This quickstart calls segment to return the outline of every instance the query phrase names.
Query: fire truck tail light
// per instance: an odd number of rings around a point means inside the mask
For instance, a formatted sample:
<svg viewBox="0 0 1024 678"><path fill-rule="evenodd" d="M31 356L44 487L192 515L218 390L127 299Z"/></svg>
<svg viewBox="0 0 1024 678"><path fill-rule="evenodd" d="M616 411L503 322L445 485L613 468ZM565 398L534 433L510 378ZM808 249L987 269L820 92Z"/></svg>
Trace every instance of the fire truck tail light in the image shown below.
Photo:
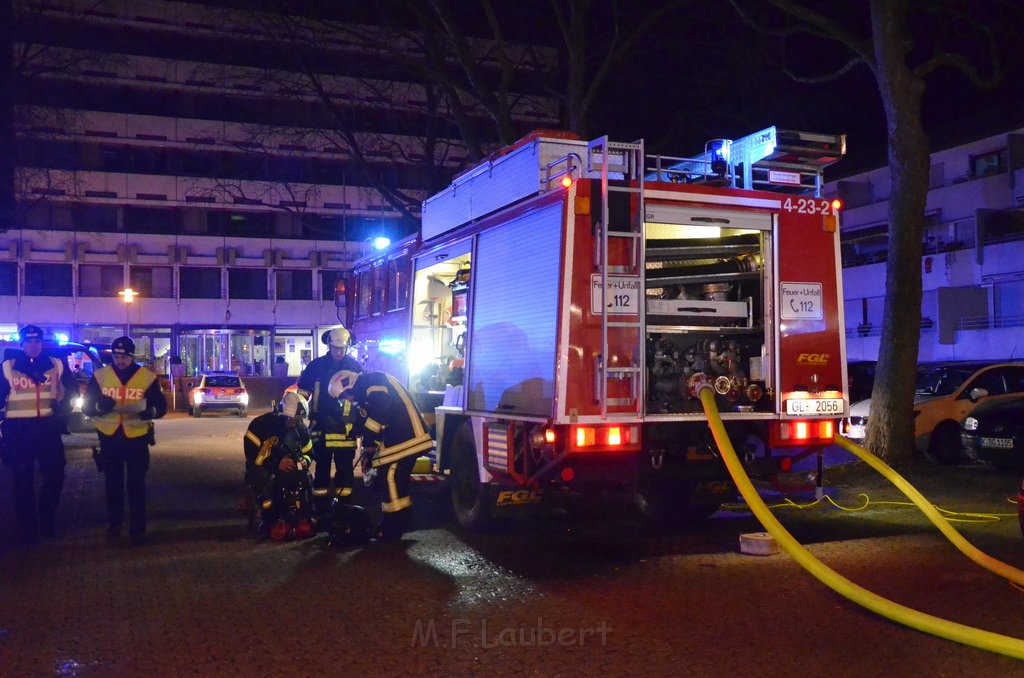
<svg viewBox="0 0 1024 678"><path fill-rule="evenodd" d="M803 440L809 438L809 426L808 422L797 421L793 425L793 437L799 440Z"/></svg>
<svg viewBox="0 0 1024 678"><path fill-rule="evenodd" d="M782 441L830 440L834 438L835 424L832 420L824 420L820 421L789 421L780 423L779 435Z"/></svg>
<svg viewBox="0 0 1024 678"><path fill-rule="evenodd" d="M548 444L553 444L555 441L555 433L554 429L546 429L544 432L544 441Z"/></svg>
<svg viewBox="0 0 1024 678"><path fill-rule="evenodd" d="M639 439L637 427L633 426L576 426L572 437L576 449L584 449L594 447L624 447L636 443Z"/></svg>

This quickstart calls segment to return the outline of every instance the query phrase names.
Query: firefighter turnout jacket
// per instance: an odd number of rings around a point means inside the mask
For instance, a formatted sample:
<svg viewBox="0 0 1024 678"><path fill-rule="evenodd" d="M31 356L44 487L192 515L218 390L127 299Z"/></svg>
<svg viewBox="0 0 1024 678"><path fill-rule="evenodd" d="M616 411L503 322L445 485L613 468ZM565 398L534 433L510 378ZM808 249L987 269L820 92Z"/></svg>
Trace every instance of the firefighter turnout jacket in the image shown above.
<svg viewBox="0 0 1024 678"><path fill-rule="evenodd" d="M423 454L433 448L433 441L411 395L396 378L382 372L366 372L359 375L352 389L343 394L357 403L353 432L354 437L362 437L364 448L378 448L370 464L374 468L381 467L411 456Z"/></svg>
<svg viewBox="0 0 1024 678"><path fill-rule="evenodd" d="M282 458L289 456L294 458L299 468L306 469L311 465L312 444L309 431L305 423L300 421L293 427L288 426L289 417L276 412L269 412L253 419L245 434L243 444L247 471L253 467L262 467L274 474Z"/></svg>
<svg viewBox="0 0 1024 678"><path fill-rule="evenodd" d="M121 430L126 438L138 438L148 435L150 428L150 420L166 415L167 404L155 374L148 368L132 363L127 369L120 370L112 365L105 366L95 373L87 388L83 412L93 419L100 435L111 437ZM102 406L103 396L112 399L115 403L108 409Z"/></svg>
<svg viewBox="0 0 1024 678"><path fill-rule="evenodd" d="M339 371L363 372L359 362L346 355L339 361L334 361L328 353L310 362L300 376L298 383L298 391L310 402L310 429L314 431L314 435L323 435L323 444L328 448L354 448L355 442L348 434L351 428L351 406L329 395L328 386L332 377Z"/></svg>

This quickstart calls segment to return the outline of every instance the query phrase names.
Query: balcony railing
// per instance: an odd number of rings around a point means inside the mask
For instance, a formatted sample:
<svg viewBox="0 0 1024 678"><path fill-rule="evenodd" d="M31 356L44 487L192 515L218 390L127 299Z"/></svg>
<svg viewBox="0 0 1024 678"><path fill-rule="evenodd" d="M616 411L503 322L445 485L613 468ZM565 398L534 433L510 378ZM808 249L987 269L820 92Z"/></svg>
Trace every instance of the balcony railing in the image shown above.
<svg viewBox="0 0 1024 678"><path fill-rule="evenodd" d="M994 318L986 316L973 316L961 318L957 326L958 330L999 329L1004 328L1020 327L1024 326L1024 315L1008 315Z"/></svg>

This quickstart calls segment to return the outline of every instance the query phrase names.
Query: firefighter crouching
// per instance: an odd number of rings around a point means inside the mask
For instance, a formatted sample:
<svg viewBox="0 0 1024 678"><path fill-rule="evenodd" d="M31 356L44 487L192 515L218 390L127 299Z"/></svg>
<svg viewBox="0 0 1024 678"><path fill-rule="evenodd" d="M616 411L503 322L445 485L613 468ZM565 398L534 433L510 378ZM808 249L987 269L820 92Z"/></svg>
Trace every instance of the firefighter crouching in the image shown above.
<svg viewBox="0 0 1024 678"><path fill-rule="evenodd" d="M78 390L74 378L59 359L43 355L43 331L35 325L26 325L19 332L22 350L16 357L3 362L0 384L0 404L6 407L1 429L3 437L0 454L4 465L12 470L14 507L22 545L31 546L36 542L38 533L49 540L55 537L55 513L63 489L66 461L60 431L59 414L68 411L67 399ZM37 506L35 488L35 467L38 462L42 482Z"/></svg>
<svg viewBox="0 0 1024 678"><path fill-rule="evenodd" d="M355 404L355 416L352 435L362 438L364 452L363 473L373 475L373 483L381 501L381 520L373 535L378 540L398 539L412 527L412 500L409 492L410 478L417 457L433 449L433 441L409 392L393 376L380 372L340 372L331 380L330 394Z"/></svg>
<svg viewBox="0 0 1024 678"><path fill-rule="evenodd" d="M83 404L83 412L94 420L100 443L100 455L96 462L104 472L109 539L114 540L120 536L123 521L126 483L130 516L129 531L132 543L144 543L147 526L145 479L150 460L149 447L154 441L152 420L164 417L167 405L155 372L134 362L135 346L133 340L127 336L116 339L111 345L112 363L96 371L88 385Z"/></svg>
<svg viewBox="0 0 1024 678"><path fill-rule="evenodd" d="M298 380L298 392L310 402L310 429L313 441L313 455L315 463L313 486L314 502L318 513L326 513L332 497L331 486L331 464L335 465L333 494L347 501L352 492L355 440L349 434L350 429L351 405L329 395L328 388L332 377L341 370L357 373L363 371L358 362L347 355L352 335L342 326L323 333L321 340L330 347L328 354L315 358L303 371Z"/></svg>
<svg viewBox="0 0 1024 678"><path fill-rule="evenodd" d="M266 413L255 418L249 425L243 440L246 468L245 481L254 498L256 508L260 516L260 533L280 541L292 535L303 539L314 534L308 495L308 469L311 464L312 443L306 421L308 405L304 397L295 393L285 393L279 410Z"/></svg>

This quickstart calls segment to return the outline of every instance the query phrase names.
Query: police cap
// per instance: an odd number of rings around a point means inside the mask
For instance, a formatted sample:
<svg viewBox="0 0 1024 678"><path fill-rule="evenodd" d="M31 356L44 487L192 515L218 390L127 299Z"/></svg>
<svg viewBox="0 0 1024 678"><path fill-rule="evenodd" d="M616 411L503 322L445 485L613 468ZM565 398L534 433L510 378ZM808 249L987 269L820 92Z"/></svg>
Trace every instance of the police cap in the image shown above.
<svg viewBox="0 0 1024 678"><path fill-rule="evenodd" d="M20 342L23 343L30 339L34 339L43 340L44 334L42 329L37 326L29 324L22 327L19 331Z"/></svg>
<svg viewBox="0 0 1024 678"><path fill-rule="evenodd" d="M135 356L135 345L133 341L130 337L124 336L114 340L114 341L111 345L111 352L115 355L120 355Z"/></svg>

